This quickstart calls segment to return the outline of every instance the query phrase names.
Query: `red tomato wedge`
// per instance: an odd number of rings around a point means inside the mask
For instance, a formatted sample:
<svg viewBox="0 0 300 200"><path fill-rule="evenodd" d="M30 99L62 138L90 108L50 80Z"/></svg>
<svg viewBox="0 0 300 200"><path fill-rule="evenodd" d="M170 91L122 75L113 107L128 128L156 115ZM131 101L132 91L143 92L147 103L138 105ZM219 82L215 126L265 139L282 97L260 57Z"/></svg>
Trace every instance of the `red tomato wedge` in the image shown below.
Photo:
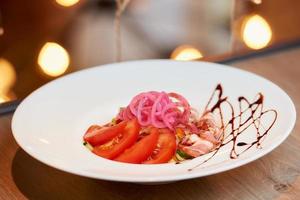
<svg viewBox="0 0 300 200"><path fill-rule="evenodd" d="M85 141L89 143L93 146L97 146L105 143L111 140L115 137L122 133L126 125L126 122L124 121L117 124L115 126L105 127L101 127L97 125L92 125L86 132L83 138L84 140Z"/></svg>
<svg viewBox="0 0 300 200"><path fill-rule="evenodd" d="M159 132L160 132L158 140L157 148L153 154L149 157L147 161L143 162L145 164L154 164L165 163L171 160L171 159L175 153L176 149L176 138L174 134L168 129L160 129Z"/></svg>
<svg viewBox="0 0 300 200"><path fill-rule="evenodd" d="M116 161L128 163L137 163L135 164L141 163L141 162L146 160L153 152L156 147L158 140L159 134L158 129L154 128L151 128L150 132L151 133L140 140L135 144L133 146L126 150L114 160Z"/></svg>
<svg viewBox="0 0 300 200"><path fill-rule="evenodd" d="M102 157L109 159L113 159L119 155L126 149L130 147L137 141L140 129L140 126L136 118L127 122L125 128L119 132L118 132L117 136L110 141L109 144L99 145L101 146L97 146L91 151L96 154Z"/></svg>

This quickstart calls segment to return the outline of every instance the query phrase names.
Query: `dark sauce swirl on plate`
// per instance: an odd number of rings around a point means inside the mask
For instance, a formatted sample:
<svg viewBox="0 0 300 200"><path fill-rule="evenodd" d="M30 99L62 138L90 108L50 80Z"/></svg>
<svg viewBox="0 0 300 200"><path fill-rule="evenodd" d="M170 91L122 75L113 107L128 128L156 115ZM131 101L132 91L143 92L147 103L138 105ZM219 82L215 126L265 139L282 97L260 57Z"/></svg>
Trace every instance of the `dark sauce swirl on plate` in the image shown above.
<svg viewBox="0 0 300 200"><path fill-rule="evenodd" d="M212 113L219 118L221 124L221 128L222 134L220 140L221 141L218 147L214 151L210 152L211 156L195 166L187 170L191 171L196 168L212 159L220 150L226 146L230 146L231 148L229 157L232 159L235 159L253 147L261 148L261 144L273 126L277 118L277 111L273 109L264 110L264 97L262 93L258 93L257 97L252 101L248 100L247 98L242 96L238 97L238 111L234 110L233 104L229 101L228 97L223 95L223 89L221 85L222 84L218 84L211 96L205 108L204 115L208 113ZM249 128L254 128L255 138L252 142L238 141L239 138L244 134L253 134L253 131ZM225 115L224 110L225 106L229 108L230 117L227 117L230 119L225 121ZM270 119L268 123L262 122L262 118L270 114L269 119ZM237 147L240 147L238 151Z"/></svg>

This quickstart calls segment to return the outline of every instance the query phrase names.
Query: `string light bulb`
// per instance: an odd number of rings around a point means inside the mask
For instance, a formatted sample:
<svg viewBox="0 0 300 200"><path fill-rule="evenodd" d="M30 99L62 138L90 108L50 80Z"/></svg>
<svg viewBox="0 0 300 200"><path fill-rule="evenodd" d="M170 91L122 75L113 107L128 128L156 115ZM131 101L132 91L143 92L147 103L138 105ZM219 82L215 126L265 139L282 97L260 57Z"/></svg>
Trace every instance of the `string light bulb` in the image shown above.
<svg viewBox="0 0 300 200"><path fill-rule="evenodd" d="M56 3L60 5L65 7L69 7L74 5L78 3L80 1L78 0L56 0Z"/></svg>
<svg viewBox="0 0 300 200"><path fill-rule="evenodd" d="M181 45L174 50L171 55L171 59L182 61L188 61L200 59L203 57L202 53L197 49L189 45Z"/></svg>
<svg viewBox="0 0 300 200"><path fill-rule="evenodd" d="M242 38L244 42L249 48L257 50L266 47L270 42L272 38L272 31L270 26L266 20L262 17L259 15L254 15L246 18L242 27Z"/></svg>
<svg viewBox="0 0 300 200"><path fill-rule="evenodd" d="M40 51L38 58L38 63L42 71L47 75L54 77L59 76L66 72L69 66L70 60L68 52L61 46L59 44L52 42L47 42L42 48Z"/></svg>

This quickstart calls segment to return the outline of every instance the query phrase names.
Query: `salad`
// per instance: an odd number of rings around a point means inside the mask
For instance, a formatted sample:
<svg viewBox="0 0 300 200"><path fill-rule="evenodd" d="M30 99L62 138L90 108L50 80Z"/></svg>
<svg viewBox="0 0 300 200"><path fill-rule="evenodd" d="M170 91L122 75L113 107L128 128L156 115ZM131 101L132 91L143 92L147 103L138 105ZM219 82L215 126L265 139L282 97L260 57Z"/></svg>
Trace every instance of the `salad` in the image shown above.
<svg viewBox="0 0 300 200"><path fill-rule="evenodd" d="M88 148L95 154L104 158L120 162L140 164L155 164L173 162L181 162L186 160L195 158L213 151L220 146L223 136L223 132L211 112L206 112L200 116L190 105L188 101L181 95L176 93L169 93L163 92L152 91L141 93L135 96L127 107L122 107L116 117L108 123L104 125L91 125L83 136L84 145Z"/></svg>

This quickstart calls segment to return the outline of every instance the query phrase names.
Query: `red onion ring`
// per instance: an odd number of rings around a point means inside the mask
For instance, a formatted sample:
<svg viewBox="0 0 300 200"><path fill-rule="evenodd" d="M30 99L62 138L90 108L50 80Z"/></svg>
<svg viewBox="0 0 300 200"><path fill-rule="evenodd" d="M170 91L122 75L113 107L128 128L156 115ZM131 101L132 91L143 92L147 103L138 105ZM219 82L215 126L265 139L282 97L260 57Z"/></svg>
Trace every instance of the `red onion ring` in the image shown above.
<svg viewBox="0 0 300 200"><path fill-rule="evenodd" d="M149 92L144 92L137 95L132 99L129 105L125 108L121 109L118 115L117 114L117 119L124 120L129 120L136 117L142 126L147 126L151 125L158 128L168 128L174 130L178 124L182 124L188 127L189 119L191 112L191 108L187 100L183 96L176 93L171 93L151 91Z"/></svg>

